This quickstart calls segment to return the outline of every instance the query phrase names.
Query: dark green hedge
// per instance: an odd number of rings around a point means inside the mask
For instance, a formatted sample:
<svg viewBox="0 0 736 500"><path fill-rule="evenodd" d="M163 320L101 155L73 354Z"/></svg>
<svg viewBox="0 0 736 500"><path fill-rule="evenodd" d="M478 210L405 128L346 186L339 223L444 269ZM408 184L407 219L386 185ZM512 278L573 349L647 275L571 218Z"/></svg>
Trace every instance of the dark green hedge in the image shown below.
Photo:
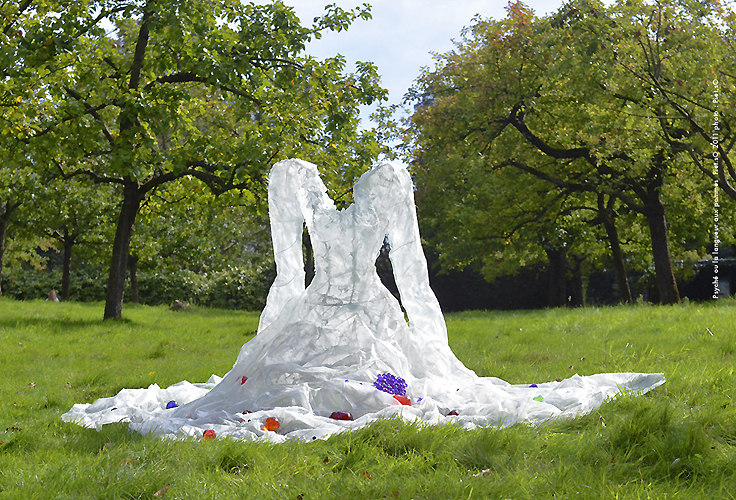
<svg viewBox="0 0 736 500"><path fill-rule="evenodd" d="M266 295L275 275L271 269L250 269L235 267L230 267L223 270L207 273L198 274L188 270L178 270L161 272L153 271L139 271L138 276L139 299L141 303L151 305L170 304L177 300L182 300L201 306L226 309L261 310L265 304ZM3 281L3 294L18 300L45 298L51 289L61 290L61 273L59 269L39 271L32 269L16 270L4 272ZM83 268L72 273L71 284L71 300L82 302L105 300L107 273L104 269ZM126 301L131 300L129 281L126 285Z"/></svg>

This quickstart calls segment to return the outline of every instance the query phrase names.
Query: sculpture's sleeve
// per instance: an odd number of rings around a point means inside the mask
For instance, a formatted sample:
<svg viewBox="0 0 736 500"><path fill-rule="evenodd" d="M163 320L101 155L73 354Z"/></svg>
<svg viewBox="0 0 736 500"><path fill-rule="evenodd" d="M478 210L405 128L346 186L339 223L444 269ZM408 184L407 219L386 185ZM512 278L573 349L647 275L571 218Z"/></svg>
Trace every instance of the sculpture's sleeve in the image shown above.
<svg viewBox="0 0 736 500"><path fill-rule="evenodd" d="M398 288L403 306L408 316L410 325L416 333L422 336L422 342L437 341L447 344L447 332L440 306L429 284L428 268L421 244L413 192L413 185L409 174L403 167L393 165L400 188L396 190L397 201L390 210L389 230L390 258L396 283Z"/></svg>
<svg viewBox="0 0 736 500"><path fill-rule="evenodd" d="M265 307L261 315L258 329L259 333L276 319L289 301L302 293L305 289L305 277L302 250L302 237L304 217L300 202L300 191L304 188L300 185L298 171L300 164L295 160L287 160L277 163L271 170L268 183L268 193L269 213L276 271L276 278L269 291Z"/></svg>

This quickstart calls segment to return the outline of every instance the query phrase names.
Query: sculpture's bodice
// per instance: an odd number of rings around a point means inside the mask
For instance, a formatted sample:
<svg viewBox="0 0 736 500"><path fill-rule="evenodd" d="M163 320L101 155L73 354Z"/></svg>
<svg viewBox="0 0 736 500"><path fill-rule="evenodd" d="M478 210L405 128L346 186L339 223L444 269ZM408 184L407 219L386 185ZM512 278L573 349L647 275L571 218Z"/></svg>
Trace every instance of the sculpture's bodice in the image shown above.
<svg viewBox="0 0 736 500"><path fill-rule="evenodd" d="M315 262L315 277L310 289L350 302L356 300L355 293L374 286L377 278L375 262L388 228L388 220L379 216L373 207L364 200L356 202L341 212L331 207L319 207L314 211L312 223L309 227Z"/></svg>

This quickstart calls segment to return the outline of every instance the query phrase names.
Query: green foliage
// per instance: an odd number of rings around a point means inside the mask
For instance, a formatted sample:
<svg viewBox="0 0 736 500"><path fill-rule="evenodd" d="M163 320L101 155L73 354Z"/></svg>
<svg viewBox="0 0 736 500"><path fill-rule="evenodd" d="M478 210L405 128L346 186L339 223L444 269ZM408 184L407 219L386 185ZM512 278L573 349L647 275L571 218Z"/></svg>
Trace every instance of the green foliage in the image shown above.
<svg viewBox="0 0 736 500"><path fill-rule="evenodd" d="M259 203L250 192L234 190L215 197L198 179L184 178L156 189L146 201L139 214L131 244L131 254L138 258L138 267L145 269L187 269L200 273L224 269L233 264L254 267L270 265L273 261L268 219L259 209Z"/></svg>
<svg viewBox="0 0 736 500"><path fill-rule="evenodd" d="M46 159L68 174L83 173L101 181L133 180L146 190L187 174L201 178L219 192L240 184L256 190L268 167L276 160L298 153L308 159L322 154L323 147L338 147L357 138L357 106L384 97L374 66L361 63L354 74L343 74L344 62L339 56L321 62L303 54L307 42L326 30L343 30L357 17L369 17L367 9L348 11L333 7L311 27L301 25L293 10L279 2L263 5L234 2L123 2L99 15L116 27L112 38L97 24L75 40L74 51L53 61L72 65L69 71L48 76L48 97L41 116L26 126L33 147L46 146ZM349 157L329 162L327 169L351 163ZM70 19L61 15L62 23L72 24Z"/></svg>
<svg viewBox="0 0 736 500"><path fill-rule="evenodd" d="M129 432L125 424L105 425L100 432L61 422L58 416L73 404L110 396L125 387L166 386L181 380L200 381L229 370L239 347L249 339L258 322L257 314L196 308L174 313L163 307L130 306L124 322L102 322L99 304L19 302L0 298L0 426L0 495L9 498L240 498L244 493L253 498L442 498L733 498L736 481L736 396L732 382L736 349L733 300L674 306L635 306L528 312L468 312L446 316L451 347L466 364L478 372L520 383L610 371L664 371L668 382L645 396L624 395L586 416L539 425L467 431L453 425L427 426L389 418L357 431L307 443L291 442L279 445L225 439L169 441Z"/></svg>
<svg viewBox="0 0 736 500"><path fill-rule="evenodd" d="M653 261L660 291L677 301L668 252L677 260L703 257L712 232L713 182L703 165L708 139L702 134L707 116L713 117L711 74L722 75L719 111L725 128L720 139L731 137L733 78L732 36L734 14L720 3L622 1L608 7L597 1L581 0L567 3L551 15L539 19L522 2L509 3L505 20L475 19L453 51L437 56L436 67L425 70L407 95L406 103L415 107L403 126L403 150L406 160L413 163L429 238L445 267L461 267L480 260L489 276L510 272L520 263L537 262L554 241L549 235L564 235L556 244L592 263L594 267L608 266L602 220L608 217L619 229L628 264L642 271ZM721 156L728 157L735 142L728 139ZM399 126L384 115L385 127L395 130Z"/></svg>
<svg viewBox="0 0 736 500"><path fill-rule="evenodd" d="M223 309L241 309L251 311L258 311L263 309L269 289L275 275L271 269L263 270L255 270L233 267L228 267L222 271L208 275L209 280L199 288L195 302L205 306Z"/></svg>
<svg viewBox="0 0 736 500"><path fill-rule="evenodd" d="M12 269L7 273L4 288L4 294L17 300L31 300L46 297L51 289L59 291L61 287L62 275L60 267L49 270L41 270L25 267ZM86 302L103 300L105 293L105 278L104 271L101 267L87 266L81 266L72 272L71 281L71 299L80 302Z"/></svg>
<svg viewBox="0 0 736 500"><path fill-rule="evenodd" d="M18 300L40 299L47 296L50 290L54 289L59 290L61 283L61 272L43 272L36 270L30 270L16 269L4 275L3 294Z"/></svg>
<svg viewBox="0 0 736 500"><path fill-rule="evenodd" d="M46 177L40 186L36 186L32 190L36 202L19 207L16 217L16 225L21 227L24 231L39 236L56 240L61 248L67 242L77 245L98 245L112 238L110 228L118 204L114 201L118 196L114 185L95 185L89 179L79 178L65 180L56 178Z"/></svg>
<svg viewBox="0 0 736 500"><path fill-rule="evenodd" d="M169 271L141 271L138 275L139 297L141 303L149 305L170 305L177 300L183 300L201 306L228 309L255 311L263 308L270 285L273 280L273 271L269 268L227 267L220 271L199 274L185 269L173 269ZM17 300L31 300L45 297L51 289L59 290L61 282L61 270L57 268L50 271L26 268L11 270L6 276L4 291L6 295ZM71 300L78 302L88 302L101 301L105 299L106 275L101 267L83 266L72 272ZM131 292L127 288L126 295Z"/></svg>
<svg viewBox="0 0 736 500"><path fill-rule="evenodd" d="M171 304L176 300L184 300L198 305L223 309L235 309L257 311L264 307L268 290L273 279L272 270L255 269L238 267L228 267L220 271L199 274L186 270L177 270L169 272L140 272L139 277L139 289L141 303L154 305L163 304Z"/></svg>
<svg viewBox="0 0 736 500"><path fill-rule="evenodd" d="M117 188L109 192L99 190L74 207L90 209L73 233L115 225L115 236L105 235L111 266L105 317L120 317L124 274L133 224L143 203L149 228L141 230L133 256L154 259L158 241L150 233L160 228L154 195L168 184L181 180L171 191L196 204L214 205L211 197L191 192L205 184L216 195L239 189L253 216L265 207L266 172L278 160L296 156L320 164L331 191L349 199L348 187L372 162L380 151L373 131L358 131L359 106L386 98L374 65L360 62L352 73L345 70L345 59L338 55L321 61L304 53L308 43L326 31L343 31L356 19L370 19L368 4L348 11L334 5L327 6L325 14L304 27L292 9L278 1L267 4L245 4L239 1L178 0L124 1L84 0L69 8L64 1L24 2L16 8L3 4L0 14L0 60L7 63L0 74L0 147L13 151L17 158L0 168L0 189L6 182L6 169L23 165L30 175L56 176L64 181L56 199L64 205L80 191L69 179L81 176ZM174 218L179 231L160 242L166 251L177 241L190 241L185 268L193 260L200 269L223 260L221 238L212 246L196 225L187 228L184 219ZM36 231L59 235L60 225L69 225L62 210L48 211L22 196L17 200L3 195L0 205L26 204ZM118 217L100 225L100 200L117 209ZM45 193L29 185L24 187L31 197Z"/></svg>

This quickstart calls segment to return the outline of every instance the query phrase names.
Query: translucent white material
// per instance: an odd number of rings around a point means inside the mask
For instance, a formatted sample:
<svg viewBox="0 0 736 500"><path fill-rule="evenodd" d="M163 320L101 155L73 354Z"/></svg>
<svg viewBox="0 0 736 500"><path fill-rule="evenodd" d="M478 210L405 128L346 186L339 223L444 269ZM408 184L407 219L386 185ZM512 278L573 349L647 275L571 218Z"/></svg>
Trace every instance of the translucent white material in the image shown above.
<svg viewBox="0 0 736 500"><path fill-rule="evenodd" d="M421 248L410 176L403 167L383 162L362 176L354 189L354 204L339 212L328 196L315 165L299 160L286 160L274 166L269 177L269 207L277 274L260 319L258 335L242 347L233 369L221 379L214 376L205 384L182 382L171 387L123 390L116 397L101 399L90 405L77 404L61 418L95 429L108 422L128 422L133 430L177 437L200 436L209 428L219 435L279 442L289 438L314 439L365 425L381 417L395 415L432 424L454 422L469 429L479 426L505 426L521 421L536 422L588 412L623 390L645 392L665 382L662 374L619 373L572 377L564 381L514 386L494 377L480 377L463 365L449 348L444 320L438 303L429 285L426 262ZM408 324L398 302L379 281L374 264L386 234L391 245L390 257ZM383 372L405 379L411 405L402 405L395 397L372 386ZM305 221L311 237L315 261L315 278L305 290L301 237ZM281 423L277 432L263 429L266 418L275 417ZM355 421L332 420L329 415L339 411L351 413ZM180 406L166 410L167 403L173 400Z"/></svg>

